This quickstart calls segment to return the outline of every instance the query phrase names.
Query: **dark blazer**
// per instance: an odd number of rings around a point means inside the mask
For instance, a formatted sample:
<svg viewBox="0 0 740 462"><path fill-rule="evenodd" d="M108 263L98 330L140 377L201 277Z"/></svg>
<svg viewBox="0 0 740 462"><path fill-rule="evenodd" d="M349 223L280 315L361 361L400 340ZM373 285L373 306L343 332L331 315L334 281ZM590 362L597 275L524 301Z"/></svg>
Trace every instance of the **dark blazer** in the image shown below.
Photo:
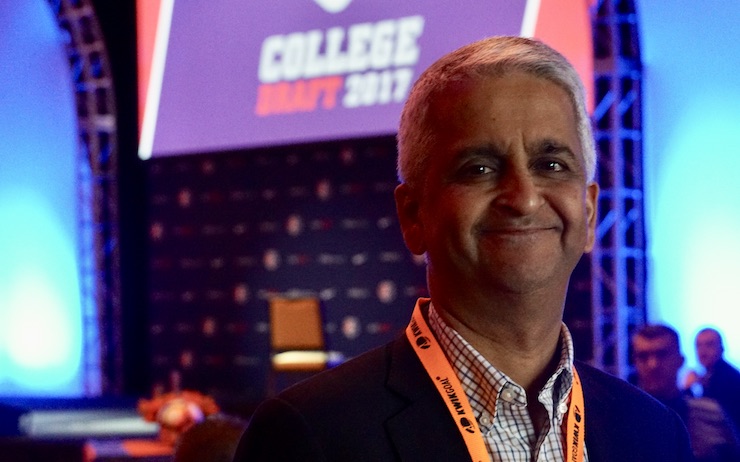
<svg viewBox="0 0 740 462"><path fill-rule="evenodd" d="M713 372L704 385L703 396L715 399L723 408L733 422L737 430L740 432L740 372L722 358L716 363Z"/></svg>
<svg viewBox="0 0 740 462"><path fill-rule="evenodd" d="M338 461L469 462L470 458L462 438L443 401L404 335L392 342L293 387L261 404L253 416L236 452L234 462L287 461ZM633 386L579 362L577 367L584 389L587 452L590 462L691 461L688 434L676 414Z"/></svg>

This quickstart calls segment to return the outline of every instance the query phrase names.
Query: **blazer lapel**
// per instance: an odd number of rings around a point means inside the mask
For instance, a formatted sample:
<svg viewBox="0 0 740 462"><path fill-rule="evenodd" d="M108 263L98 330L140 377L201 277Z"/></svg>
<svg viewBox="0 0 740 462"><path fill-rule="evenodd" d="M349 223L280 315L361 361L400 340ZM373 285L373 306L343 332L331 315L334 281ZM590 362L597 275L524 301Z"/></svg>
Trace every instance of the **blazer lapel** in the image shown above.
<svg viewBox="0 0 740 462"><path fill-rule="evenodd" d="M577 363L576 366L581 377L584 391L584 401L586 421L585 438L587 452L590 461L606 462L628 460L628 455L623 459L621 455L625 452L625 448L629 446L622 438L606 437L598 434L607 431L616 432L618 427L615 423L610 421L608 416L614 415L612 408L620 405L611 392L603 388L597 381L593 380L587 367Z"/></svg>
<svg viewBox="0 0 740 462"><path fill-rule="evenodd" d="M387 420L386 427L389 437L396 448L401 462L426 462L430 460L443 460L453 462L470 462L470 457L464 442L443 401L409 343L405 336L400 336L392 345L390 351L387 386L391 390L402 397L408 405L398 413Z"/></svg>

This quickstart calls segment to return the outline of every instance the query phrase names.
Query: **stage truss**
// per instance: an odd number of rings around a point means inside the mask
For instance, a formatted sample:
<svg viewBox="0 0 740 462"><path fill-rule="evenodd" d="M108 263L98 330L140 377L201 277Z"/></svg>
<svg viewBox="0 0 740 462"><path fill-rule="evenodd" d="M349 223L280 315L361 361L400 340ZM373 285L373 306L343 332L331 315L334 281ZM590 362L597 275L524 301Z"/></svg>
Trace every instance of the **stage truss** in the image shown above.
<svg viewBox="0 0 740 462"><path fill-rule="evenodd" d="M633 0L601 0L596 2L592 13L594 42L596 105L593 118L600 165L597 178L601 188L595 247L591 256L591 269L593 352L592 362L594 366L623 378L630 374L629 337L634 327L645 322L646 313L645 296L646 274L642 155L641 84L642 78L638 36L638 23Z"/></svg>
<svg viewBox="0 0 740 462"><path fill-rule="evenodd" d="M122 358L118 201L116 111L112 75L104 40L90 0L48 0L64 37L73 83L79 131L79 150L77 166L79 257L83 322L83 359L84 389L87 396L120 393L122 388Z"/></svg>

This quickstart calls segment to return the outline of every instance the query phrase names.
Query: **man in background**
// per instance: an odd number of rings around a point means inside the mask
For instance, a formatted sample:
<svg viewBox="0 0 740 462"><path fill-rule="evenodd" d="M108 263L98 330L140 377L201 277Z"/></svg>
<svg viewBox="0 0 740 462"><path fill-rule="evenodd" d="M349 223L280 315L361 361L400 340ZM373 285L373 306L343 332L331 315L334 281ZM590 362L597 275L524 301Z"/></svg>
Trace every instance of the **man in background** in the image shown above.
<svg viewBox="0 0 740 462"><path fill-rule="evenodd" d="M691 388L697 383L701 385L703 396L716 400L724 409L733 421L736 428L740 429L740 372L724 359L724 347L721 335L715 328L704 328L698 332L695 340L696 352L699 362L705 368L705 373L701 375L693 371L688 375L685 384L686 388Z"/></svg>
<svg viewBox="0 0 740 462"><path fill-rule="evenodd" d="M659 400L678 414L687 426L691 440L693 451L697 461L706 462L728 462L740 460L740 444L733 425L718 403L710 398L696 398L678 388L678 374L685 361L680 351L678 333L667 325L645 325L632 335L632 348L638 386Z"/></svg>

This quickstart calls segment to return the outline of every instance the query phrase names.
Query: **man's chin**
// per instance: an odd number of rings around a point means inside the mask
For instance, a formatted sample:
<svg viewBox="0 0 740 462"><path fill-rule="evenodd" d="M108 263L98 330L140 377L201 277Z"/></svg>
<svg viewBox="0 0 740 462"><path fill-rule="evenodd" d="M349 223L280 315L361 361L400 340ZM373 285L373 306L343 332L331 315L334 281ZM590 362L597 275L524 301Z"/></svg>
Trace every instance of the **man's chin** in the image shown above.
<svg viewBox="0 0 740 462"><path fill-rule="evenodd" d="M533 274L532 273L520 274L513 272L508 272L507 274L497 277L493 277L488 281L487 286L500 292L514 294L526 294L539 292L552 285L552 278Z"/></svg>
<svg viewBox="0 0 740 462"><path fill-rule="evenodd" d="M486 277L490 279L490 283L497 286L508 287L513 291L522 291L527 292L535 289L539 289L549 287L553 284L560 284L567 283L570 277L572 271L565 268L558 269L558 265L547 264L542 262L548 260L543 258L523 258L517 261L516 259L501 260L489 264L488 268L491 269ZM516 264L510 264L513 260Z"/></svg>

